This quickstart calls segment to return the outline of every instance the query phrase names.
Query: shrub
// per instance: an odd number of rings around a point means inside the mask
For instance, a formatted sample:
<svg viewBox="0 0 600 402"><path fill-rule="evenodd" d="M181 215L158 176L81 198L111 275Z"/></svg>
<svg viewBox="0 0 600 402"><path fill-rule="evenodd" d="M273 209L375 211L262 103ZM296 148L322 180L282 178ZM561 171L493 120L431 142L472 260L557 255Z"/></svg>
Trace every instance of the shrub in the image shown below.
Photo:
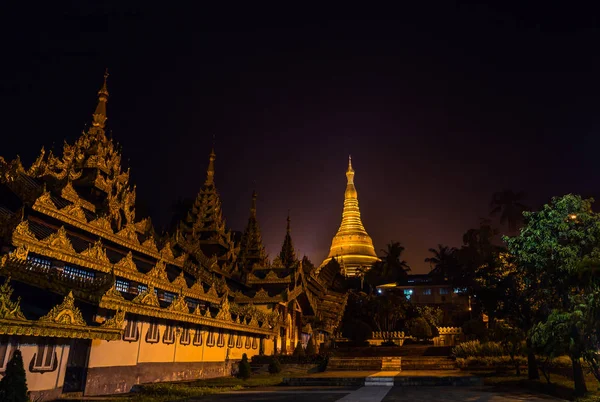
<svg viewBox="0 0 600 402"><path fill-rule="evenodd" d="M362 345L366 343L372 336L372 328L368 324L361 320L355 319L351 319L344 322L343 329L343 335L352 341L355 345Z"/></svg>
<svg viewBox="0 0 600 402"><path fill-rule="evenodd" d="M319 364L318 369L319 372L323 372L326 371L326 370L328 363L329 358L328 357L324 357Z"/></svg>
<svg viewBox="0 0 600 402"><path fill-rule="evenodd" d="M276 357L272 357L268 367L268 370L270 374L276 374L281 372L281 365L279 361Z"/></svg>
<svg viewBox="0 0 600 402"><path fill-rule="evenodd" d="M523 366L527 365L527 358L523 356L517 356L514 361L508 356L471 356L469 357L456 359L457 366L462 369L483 368L481 367L490 368L513 368L517 364Z"/></svg>
<svg viewBox="0 0 600 402"><path fill-rule="evenodd" d="M244 379L248 379L251 375L251 368L246 354L245 352L242 356L242 360L239 362L238 377Z"/></svg>
<svg viewBox="0 0 600 402"><path fill-rule="evenodd" d="M488 341L488 330L485 323L480 319L471 319L463 324L462 329L465 336L470 340L475 340Z"/></svg>
<svg viewBox="0 0 600 402"><path fill-rule="evenodd" d="M306 349L306 355L310 357L314 356L317 354L315 346L313 339L313 337L311 337L308 342Z"/></svg>
<svg viewBox="0 0 600 402"><path fill-rule="evenodd" d="M408 330L410 334L418 339L428 339L432 338L432 332L430 324L422 317L418 317L410 320L408 324Z"/></svg>
<svg viewBox="0 0 600 402"><path fill-rule="evenodd" d="M453 356L457 358L480 357L484 357L505 356L509 355L509 352L505 346L498 342L489 342L481 343L477 340L471 341L464 342L454 347L452 351Z"/></svg>
<svg viewBox="0 0 600 402"><path fill-rule="evenodd" d="M4 377L0 381L0 400L4 402L29 402L28 391L26 380L26 376L21 351L17 349L15 350L11 359L7 364Z"/></svg>
<svg viewBox="0 0 600 402"><path fill-rule="evenodd" d="M295 357L302 358L306 356L306 354L303 347L302 348L302 344L299 340L293 353L294 358Z"/></svg>

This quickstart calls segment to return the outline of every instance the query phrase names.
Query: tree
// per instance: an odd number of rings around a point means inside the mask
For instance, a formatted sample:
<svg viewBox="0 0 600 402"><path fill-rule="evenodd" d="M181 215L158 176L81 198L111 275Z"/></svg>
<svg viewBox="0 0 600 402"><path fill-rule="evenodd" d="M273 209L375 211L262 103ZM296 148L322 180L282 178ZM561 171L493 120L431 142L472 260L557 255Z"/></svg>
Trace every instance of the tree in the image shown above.
<svg viewBox="0 0 600 402"><path fill-rule="evenodd" d="M445 279L454 276L458 266L458 262L456 258L456 249L438 244L438 249L430 248L428 251L432 253L432 257L425 258L424 261L430 264L431 270L430 275Z"/></svg>
<svg viewBox="0 0 600 402"><path fill-rule="evenodd" d="M281 365L279 361L276 357L272 357L268 367L268 370L270 374L276 374L280 372L281 372Z"/></svg>
<svg viewBox="0 0 600 402"><path fill-rule="evenodd" d="M4 402L29 402L26 376L21 351L17 349L13 353L12 357L7 364L4 377L0 381L0 400Z"/></svg>
<svg viewBox="0 0 600 402"><path fill-rule="evenodd" d="M490 213L491 216L500 215L500 223L503 224L507 223L509 232L514 233L516 230L518 225L523 222L523 212L529 208L521 202L525 197L525 193L521 192L516 193L511 190L502 190L504 191L494 193L490 205L491 210Z"/></svg>
<svg viewBox="0 0 600 402"><path fill-rule="evenodd" d="M296 346L293 352L293 356L298 358L302 358L306 356L305 351L300 341L298 341Z"/></svg>
<svg viewBox="0 0 600 402"><path fill-rule="evenodd" d="M431 339L433 336L432 330L430 324L422 317L419 317L409 320L407 327L409 334L420 340L425 339Z"/></svg>
<svg viewBox="0 0 600 402"><path fill-rule="evenodd" d="M396 242L392 241L387 245L387 249L383 250L384 255L382 259L383 261L383 276L392 278L394 282L398 282L398 280L407 276L410 268L407 262L402 259L402 254L405 249L400 242Z"/></svg>
<svg viewBox="0 0 600 402"><path fill-rule="evenodd" d="M600 215L594 212L591 207L593 199L583 199L579 196L570 194L562 197L555 197L538 212L524 212L526 223L517 237L505 238L510 252L515 258L517 270L521 271L525 282L539 306L539 310L548 318L535 324L530 332L531 341L538 345L545 340L554 340L546 348L554 346L556 352L566 349L572 361L576 395L582 395L586 389L581 363L581 359L597 351L597 346L588 341L595 333L594 325L588 326L584 318L597 309L598 298L594 297L598 289L600 279L593 275L584 275L590 262L600 260Z"/></svg>
<svg viewBox="0 0 600 402"><path fill-rule="evenodd" d="M405 297L399 297L393 293L387 295L384 297L374 297L371 301L371 309L375 311L373 315L376 326L384 335L390 335L390 342L391 340L391 332L397 330L399 322L406 317L407 309Z"/></svg>
<svg viewBox="0 0 600 402"><path fill-rule="evenodd" d="M239 361L238 377L244 379L248 379L251 375L251 368L246 353L244 353L240 362Z"/></svg>
<svg viewBox="0 0 600 402"><path fill-rule="evenodd" d="M312 357L316 355L317 353L314 341L314 337L312 336L311 336L308 342L306 349L306 354L308 357Z"/></svg>

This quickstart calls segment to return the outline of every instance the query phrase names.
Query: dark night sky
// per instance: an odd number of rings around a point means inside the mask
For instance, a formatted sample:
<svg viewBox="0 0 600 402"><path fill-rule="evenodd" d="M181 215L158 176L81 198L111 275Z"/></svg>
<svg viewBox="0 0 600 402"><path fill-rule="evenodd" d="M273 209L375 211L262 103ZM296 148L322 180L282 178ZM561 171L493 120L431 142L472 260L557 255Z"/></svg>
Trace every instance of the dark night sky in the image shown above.
<svg viewBox="0 0 600 402"><path fill-rule="evenodd" d="M254 180L259 194L258 215L269 254L273 256L282 245L287 211L291 209L293 237L298 253L308 254L317 265L324 257L340 222L348 154L352 154L363 221L379 251L390 240L402 241L414 273L426 272L427 249L439 243L460 246L462 234L488 213L491 194L504 188L527 191L529 205L538 206L552 196L571 192L593 197L599 193L600 60L597 10L529 3L528 9L501 9L484 5L426 4L403 9L294 8L242 9L230 3L227 9L210 9L200 2L193 9L146 2L106 2L101 6L74 2L69 8L49 2L45 7L29 3L1 11L0 32L3 38L0 71L0 104L3 140L0 155L12 159L18 153L28 165L42 146L59 148L64 138L72 142L91 119L105 66L110 69L108 125L132 168L132 178L138 189L138 210L146 210L158 226L168 223L173 202L179 197L194 197L203 182L213 133L216 137L216 180L229 226L241 231L246 223Z"/></svg>

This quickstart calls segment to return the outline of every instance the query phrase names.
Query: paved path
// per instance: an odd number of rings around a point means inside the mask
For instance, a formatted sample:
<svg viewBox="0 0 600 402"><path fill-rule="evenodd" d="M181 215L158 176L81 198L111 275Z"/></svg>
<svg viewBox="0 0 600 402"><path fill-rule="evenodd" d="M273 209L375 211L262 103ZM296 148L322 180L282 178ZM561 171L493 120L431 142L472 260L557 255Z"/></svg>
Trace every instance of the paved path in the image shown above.
<svg viewBox="0 0 600 402"><path fill-rule="evenodd" d="M321 402L400 402L416 401L430 402L518 402L522 401L537 402L562 401L548 396L533 394L523 391L507 391L497 390L492 387L380 387L370 386L357 388L339 387L267 387L258 389L217 394L195 399L199 402L269 402L300 401Z"/></svg>

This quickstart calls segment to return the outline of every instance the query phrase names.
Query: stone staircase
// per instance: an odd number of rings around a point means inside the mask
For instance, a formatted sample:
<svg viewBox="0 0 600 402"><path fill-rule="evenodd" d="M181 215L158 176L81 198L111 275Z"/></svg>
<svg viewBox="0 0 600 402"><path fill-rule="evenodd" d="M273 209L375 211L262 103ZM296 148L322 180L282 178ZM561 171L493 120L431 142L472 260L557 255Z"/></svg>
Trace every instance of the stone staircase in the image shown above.
<svg viewBox="0 0 600 402"><path fill-rule="evenodd" d="M345 371L349 370L370 371L380 371L382 368L382 357L331 357L327 365L327 371Z"/></svg>
<svg viewBox="0 0 600 402"><path fill-rule="evenodd" d="M455 361L448 357L438 357L440 356L432 357L419 356L417 357L403 357L401 363L401 368L403 371L424 370L456 370L457 366Z"/></svg>

